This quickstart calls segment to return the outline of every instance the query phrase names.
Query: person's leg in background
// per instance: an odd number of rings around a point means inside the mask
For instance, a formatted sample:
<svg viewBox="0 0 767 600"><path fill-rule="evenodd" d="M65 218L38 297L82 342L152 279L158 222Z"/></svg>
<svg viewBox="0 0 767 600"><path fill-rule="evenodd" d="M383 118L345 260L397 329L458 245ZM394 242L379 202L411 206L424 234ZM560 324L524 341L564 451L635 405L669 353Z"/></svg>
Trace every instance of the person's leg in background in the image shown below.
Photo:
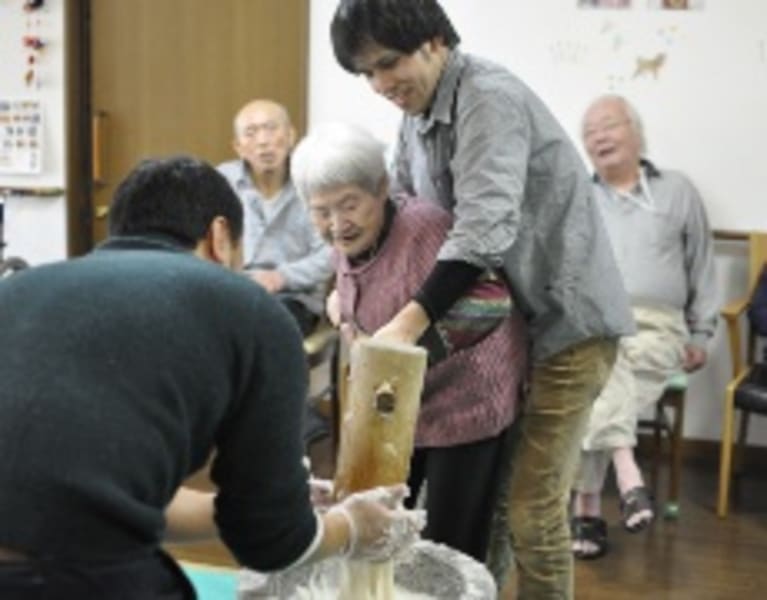
<svg viewBox="0 0 767 600"><path fill-rule="evenodd" d="M315 328L319 320L319 316L308 309L303 303L296 299L291 297L279 296L279 299L292 315L299 327L304 338L311 333Z"/></svg>
<svg viewBox="0 0 767 600"><path fill-rule="evenodd" d="M621 501L621 510L623 525L629 531L634 533L643 530L653 521L655 515L651 491L646 488L642 474L635 457L636 435L637 422L641 412L659 400L671 376L681 371L684 357L684 346L688 335L684 316L681 311L654 307L634 307L633 313L637 327L637 334L621 340L621 354L631 378L630 400L632 404L625 409L624 421L628 422L623 431L604 441L602 445L613 448L612 460Z"/></svg>
<svg viewBox="0 0 767 600"><path fill-rule="evenodd" d="M617 339L592 339L576 345L533 367L530 393L525 406L512 458L512 471L509 495L509 520L511 540L517 566L520 600L573 599L573 564L568 517L568 499L579 455L580 443L593 403L609 376L616 355Z"/></svg>
<svg viewBox="0 0 767 600"><path fill-rule="evenodd" d="M491 521L499 482L498 475L505 436L505 431L497 436L472 443L427 449L423 466L427 488L426 502L427 522L423 537L438 543L442 543L459 550L481 562L486 558Z"/></svg>
<svg viewBox="0 0 767 600"><path fill-rule="evenodd" d="M608 469L616 448L624 447L635 444L636 412L635 399L636 393L635 379L628 358L626 337L619 341L617 356L609 377L593 405L581 443L580 460L573 487L572 520L572 548L576 557L582 559L598 558L608 550L607 526L601 516L601 497Z"/></svg>
<svg viewBox="0 0 767 600"><path fill-rule="evenodd" d="M596 450L598 451L582 451L574 485L571 526L572 542L572 549L576 558L586 559L599 557L605 554L608 549L606 521L601 517L601 496L607 472L611 459L610 451Z"/></svg>

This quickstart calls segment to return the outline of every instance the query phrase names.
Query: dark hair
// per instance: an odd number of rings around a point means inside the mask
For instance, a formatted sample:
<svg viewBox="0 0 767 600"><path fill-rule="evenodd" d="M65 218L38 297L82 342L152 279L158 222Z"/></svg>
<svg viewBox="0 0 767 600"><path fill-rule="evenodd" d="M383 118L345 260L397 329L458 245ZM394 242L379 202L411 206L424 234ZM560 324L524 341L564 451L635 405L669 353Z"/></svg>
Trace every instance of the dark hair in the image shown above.
<svg viewBox="0 0 767 600"><path fill-rule="evenodd" d="M171 237L187 248L192 248L205 237L211 223L217 215L227 219L232 239L236 241L241 238L243 230L243 210L239 199L225 178L209 164L189 156L174 156L160 159L148 159L139 163L119 185L114 195L110 209L109 226L109 235L143 235L160 234Z"/></svg>
<svg viewBox="0 0 767 600"><path fill-rule="evenodd" d="M436 0L341 0L335 12L331 25L331 38L335 55L338 62L348 72L357 73L354 60L367 44L373 42L384 48L393 49L406 54L411 54L427 41L440 37L448 48L453 48L460 42L460 38L443 9Z"/></svg>

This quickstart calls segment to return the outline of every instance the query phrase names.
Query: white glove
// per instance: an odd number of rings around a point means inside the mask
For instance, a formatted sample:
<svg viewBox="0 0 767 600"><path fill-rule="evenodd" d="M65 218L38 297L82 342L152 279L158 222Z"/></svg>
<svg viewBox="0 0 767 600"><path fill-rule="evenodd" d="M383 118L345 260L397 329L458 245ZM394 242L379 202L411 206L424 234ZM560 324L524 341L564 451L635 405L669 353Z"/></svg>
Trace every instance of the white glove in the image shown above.
<svg viewBox="0 0 767 600"><path fill-rule="evenodd" d="M407 510L402 507L402 502L410 492L405 484L386 487L379 487L349 495L337 505L331 508L330 512L337 511L347 519L350 531L350 541L345 555L352 559L356 559L379 562L388 560L418 540L420 532L426 524L426 516L424 510Z"/></svg>

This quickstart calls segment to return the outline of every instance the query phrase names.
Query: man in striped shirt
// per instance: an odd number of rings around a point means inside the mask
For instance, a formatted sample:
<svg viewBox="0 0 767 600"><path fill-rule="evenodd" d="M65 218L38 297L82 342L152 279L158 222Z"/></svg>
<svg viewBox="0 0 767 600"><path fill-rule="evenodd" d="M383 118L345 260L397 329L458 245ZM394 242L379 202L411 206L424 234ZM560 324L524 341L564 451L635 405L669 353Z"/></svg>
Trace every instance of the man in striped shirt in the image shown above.
<svg viewBox="0 0 767 600"><path fill-rule="evenodd" d="M526 369L526 338L520 314L512 308L510 293L502 277L488 269L444 315L424 332L417 342L429 351L429 362L415 434L415 448L409 479L413 503L424 480L428 481L426 538L467 553L482 562L486 557L490 525L504 453L505 434L516 413L519 386ZM317 128L298 145L292 161L293 179L300 195L308 204L315 226L335 246L336 282L342 325L368 336L384 325L421 286L431 269L452 222L449 213L431 203L403 197L395 203L389 196L383 145L364 130L339 124Z"/></svg>

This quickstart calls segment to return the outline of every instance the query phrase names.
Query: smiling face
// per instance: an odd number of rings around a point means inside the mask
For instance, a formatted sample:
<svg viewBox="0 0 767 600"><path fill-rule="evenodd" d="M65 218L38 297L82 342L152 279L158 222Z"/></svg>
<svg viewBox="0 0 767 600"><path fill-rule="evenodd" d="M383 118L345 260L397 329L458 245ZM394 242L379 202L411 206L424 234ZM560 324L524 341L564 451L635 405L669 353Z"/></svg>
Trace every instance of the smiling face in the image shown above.
<svg viewBox="0 0 767 600"><path fill-rule="evenodd" d="M609 181L617 176L624 176L629 173L635 173L638 167L642 148L642 141L637 125L633 123L624 102L617 98L606 98L593 104L585 114L583 124L583 140L585 148L594 167L600 176Z"/></svg>
<svg viewBox="0 0 767 600"><path fill-rule="evenodd" d="M384 223L386 196L386 186L382 184L380 193L373 194L354 184L341 186L313 194L309 199L308 204L314 226L323 238L334 246L338 251L351 258L358 256L372 248L377 242Z"/></svg>
<svg viewBox="0 0 767 600"><path fill-rule="evenodd" d="M294 143L295 133L284 108L278 104L268 101L255 101L244 107L237 116L235 123L235 138L233 146L238 155L249 164L253 172L257 175L279 171L285 168L288 156Z"/></svg>
<svg viewBox="0 0 767 600"><path fill-rule="evenodd" d="M423 44L420 48L410 54L406 54L397 50L385 48L373 42L367 45L355 60L356 71L366 77L375 92L385 97L411 116L426 112L431 103L449 51L440 41L434 40Z"/></svg>

